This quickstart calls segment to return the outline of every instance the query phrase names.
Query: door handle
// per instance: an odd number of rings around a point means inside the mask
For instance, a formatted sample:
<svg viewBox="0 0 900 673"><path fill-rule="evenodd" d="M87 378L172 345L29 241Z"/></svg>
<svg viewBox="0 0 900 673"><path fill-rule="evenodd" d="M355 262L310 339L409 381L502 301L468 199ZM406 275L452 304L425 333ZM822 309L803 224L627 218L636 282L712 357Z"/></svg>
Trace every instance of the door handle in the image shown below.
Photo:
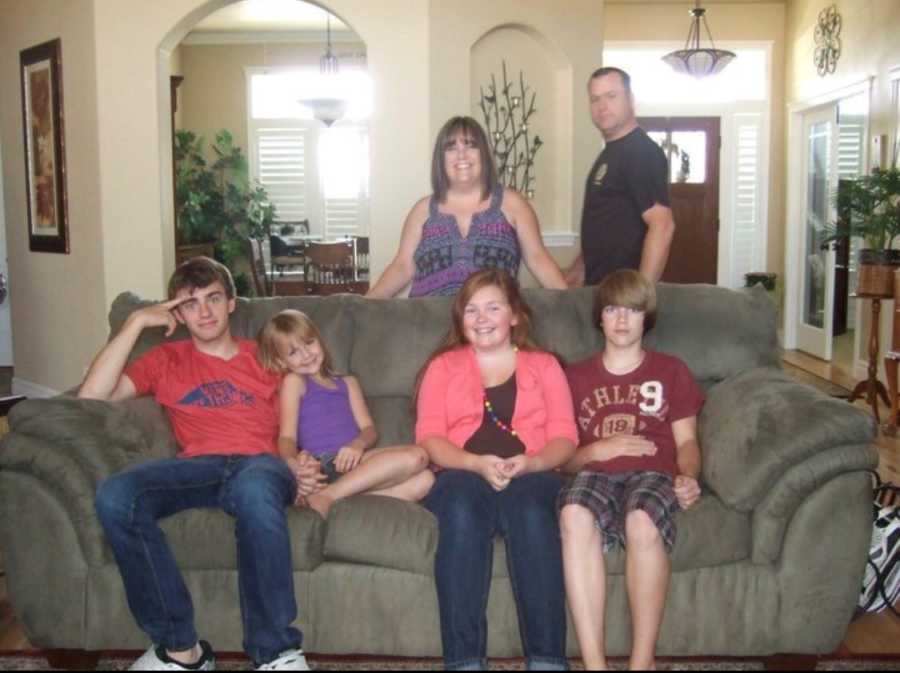
<svg viewBox="0 0 900 673"><path fill-rule="evenodd" d="M6 276L0 272L0 306L4 303L8 293Z"/></svg>

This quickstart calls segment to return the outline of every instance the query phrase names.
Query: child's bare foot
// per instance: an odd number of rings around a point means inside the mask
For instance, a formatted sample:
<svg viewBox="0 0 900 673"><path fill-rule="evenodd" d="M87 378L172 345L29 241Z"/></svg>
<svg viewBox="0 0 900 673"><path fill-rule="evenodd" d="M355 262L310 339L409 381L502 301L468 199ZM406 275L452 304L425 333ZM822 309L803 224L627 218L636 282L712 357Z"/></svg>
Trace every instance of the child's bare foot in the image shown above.
<svg viewBox="0 0 900 673"><path fill-rule="evenodd" d="M320 491L306 498L306 505L317 512L323 519L327 519L331 508L334 503L334 499Z"/></svg>
<svg viewBox="0 0 900 673"><path fill-rule="evenodd" d="M629 664L629 670L640 670L653 671L657 670L656 662L654 658L648 661L631 660Z"/></svg>

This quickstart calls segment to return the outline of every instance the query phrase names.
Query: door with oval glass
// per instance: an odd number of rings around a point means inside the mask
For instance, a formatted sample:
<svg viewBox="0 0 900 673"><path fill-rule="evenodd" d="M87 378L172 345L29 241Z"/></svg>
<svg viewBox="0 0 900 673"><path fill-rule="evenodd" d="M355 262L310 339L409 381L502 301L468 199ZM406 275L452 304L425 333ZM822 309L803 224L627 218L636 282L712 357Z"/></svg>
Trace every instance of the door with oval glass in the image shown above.
<svg viewBox="0 0 900 673"><path fill-rule="evenodd" d="M676 228L666 269L662 277L663 282L717 284L719 223L719 187L720 119L716 117L643 117L638 120L640 125L664 151L669 161L671 207Z"/></svg>

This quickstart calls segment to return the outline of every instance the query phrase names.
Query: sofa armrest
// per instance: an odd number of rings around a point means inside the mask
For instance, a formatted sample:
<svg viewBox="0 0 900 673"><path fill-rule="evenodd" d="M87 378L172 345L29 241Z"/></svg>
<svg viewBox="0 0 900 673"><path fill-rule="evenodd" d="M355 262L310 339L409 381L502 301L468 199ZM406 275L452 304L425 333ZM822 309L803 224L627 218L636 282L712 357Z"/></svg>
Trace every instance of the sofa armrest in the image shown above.
<svg viewBox="0 0 900 673"><path fill-rule="evenodd" d="M864 447L874 443L877 427L872 416L842 400L832 398L809 386L798 382L777 368L765 367L746 371L711 388L699 421L699 436L703 457L703 480L729 507L750 513L766 499L785 474L798 465L808 470L806 463L820 454L839 447ZM856 463L852 458L846 466L849 470L866 469L871 463L871 453L863 450ZM827 459L819 469L827 470Z"/></svg>
<svg viewBox="0 0 900 673"><path fill-rule="evenodd" d="M843 475L876 469L878 462L878 452L873 445L852 445L832 448L822 452L805 462L790 469L781 477L752 514L752 561L757 564L774 563L780 558L787 530L796 512L803 503L826 484ZM865 504L871 506L871 490L866 493ZM843 503L835 503L836 507L847 506L846 498Z"/></svg>
<svg viewBox="0 0 900 673"><path fill-rule="evenodd" d="M174 455L176 445L163 413L152 400L142 399L121 403L110 403L66 397L23 401L10 414L10 433L4 438L0 452L0 484L17 491L12 511L4 511L1 515L8 518L3 527L14 531L16 516L15 508L29 507L30 488L24 485L31 482L53 496L65 511L77 535L86 562L91 566L104 563L108 554L94 509L94 499L99 482L132 464L155 458Z"/></svg>

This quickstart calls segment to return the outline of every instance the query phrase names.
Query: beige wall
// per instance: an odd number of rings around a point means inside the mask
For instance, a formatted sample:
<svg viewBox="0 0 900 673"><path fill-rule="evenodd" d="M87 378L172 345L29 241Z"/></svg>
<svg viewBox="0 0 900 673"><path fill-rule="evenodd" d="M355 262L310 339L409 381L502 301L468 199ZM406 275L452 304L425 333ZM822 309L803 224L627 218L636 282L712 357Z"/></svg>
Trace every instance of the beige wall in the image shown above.
<svg viewBox="0 0 900 673"><path fill-rule="evenodd" d="M773 41L772 63L773 85L771 131L772 145L769 187L767 270L784 276L784 262L785 163L781 149L785 135L785 105L784 90L786 7L784 2L760 3L723 2L707 5L707 18L714 41ZM678 4L664 3L618 3L614 0L607 0L603 41L685 41L690 24L689 3Z"/></svg>
<svg viewBox="0 0 900 673"><path fill-rule="evenodd" d="M875 77L871 106L871 130L873 134L891 134L893 118L888 71L900 65L900 3L896 0L836 0L835 4L843 22L841 34L842 52L835 74L819 77L813 64L814 32L819 12L823 9L822 3L815 0L792 0L788 8L788 42L791 46L787 60L786 86L788 103L798 103L835 90L844 85L855 83L869 77Z"/></svg>
<svg viewBox="0 0 900 673"><path fill-rule="evenodd" d="M94 28L93 3L89 0L35 0L24 3L17 0L0 0L0 81L4 93L0 98L0 142L3 148L2 165L7 244L10 274L15 375L19 379L61 390L78 382L93 353L106 336L107 297L103 285L103 232L100 202L96 73L94 57ZM61 36L68 205L71 255L29 252L19 65L19 52L24 49Z"/></svg>
<svg viewBox="0 0 900 673"><path fill-rule="evenodd" d="M318 66L323 50L319 44L275 44L184 45L180 46L182 75L186 78L179 90L179 103L183 113L179 127L199 133L211 142L218 130L227 129L234 135L236 144L248 150L247 109L247 87L245 67ZM341 43L339 51L364 52L365 46L358 43Z"/></svg>

